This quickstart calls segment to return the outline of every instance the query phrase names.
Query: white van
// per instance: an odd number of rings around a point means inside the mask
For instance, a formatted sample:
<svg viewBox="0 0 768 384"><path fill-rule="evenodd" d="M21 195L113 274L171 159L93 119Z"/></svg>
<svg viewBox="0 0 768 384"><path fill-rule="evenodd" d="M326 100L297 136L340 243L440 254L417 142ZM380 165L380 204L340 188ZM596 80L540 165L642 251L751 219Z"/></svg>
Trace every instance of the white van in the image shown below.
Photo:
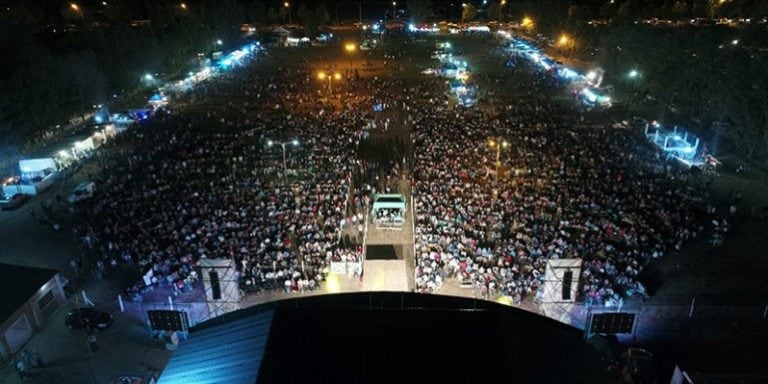
<svg viewBox="0 0 768 384"><path fill-rule="evenodd" d="M73 203L88 199L93 197L95 190L95 183L91 181L84 181L79 184L74 188L73 193L68 199L69 203Z"/></svg>

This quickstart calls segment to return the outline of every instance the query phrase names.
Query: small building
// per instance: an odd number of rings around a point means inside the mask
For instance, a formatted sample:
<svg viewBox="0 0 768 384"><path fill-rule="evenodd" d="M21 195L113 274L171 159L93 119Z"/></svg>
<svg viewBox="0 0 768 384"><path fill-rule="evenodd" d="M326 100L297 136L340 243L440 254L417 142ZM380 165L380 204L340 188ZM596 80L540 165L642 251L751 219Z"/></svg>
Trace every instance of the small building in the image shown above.
<svg viewBox="0 0 768 384"><path fill-rule="evenodd" d="M3 289L0 289L0 359L7 359L20 350L32 336L34 331L42 327L48 316L54 312L58 307L66 302L62 280L57 270L6 264L0 264L0 280L3 284Z"/></svg>

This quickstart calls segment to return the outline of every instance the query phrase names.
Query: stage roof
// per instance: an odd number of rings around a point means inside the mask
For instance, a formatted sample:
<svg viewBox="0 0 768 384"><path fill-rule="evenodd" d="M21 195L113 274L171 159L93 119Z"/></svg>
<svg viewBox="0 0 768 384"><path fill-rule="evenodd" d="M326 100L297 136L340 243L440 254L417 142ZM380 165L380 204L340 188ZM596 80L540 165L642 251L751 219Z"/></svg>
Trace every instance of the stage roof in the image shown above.
<svg viewBox="0 0 768 384"><path fill-rule="evenodd" d="M209 384L213 383L250 384L255 383L264 353L273 317L273 311L266 311L218 326L208 328L195 333L187 340L182 341L164 371L158 384Z"/></svg>
<svg viewBox="0 0 768 384"><path fill-rule="evenodd" d="M600 362L597 352L584 341L579 330L535 314L493 302L435 295L391 292L375 292L316 296L271 303L234 312L202 324L192 330L189 340L183 340L160 378L159 384L194 383L390 383L394 382L445 383L482 383L502 380L509 383L536 383L549 382L602 384L609 382L607 368Z"/></svg>

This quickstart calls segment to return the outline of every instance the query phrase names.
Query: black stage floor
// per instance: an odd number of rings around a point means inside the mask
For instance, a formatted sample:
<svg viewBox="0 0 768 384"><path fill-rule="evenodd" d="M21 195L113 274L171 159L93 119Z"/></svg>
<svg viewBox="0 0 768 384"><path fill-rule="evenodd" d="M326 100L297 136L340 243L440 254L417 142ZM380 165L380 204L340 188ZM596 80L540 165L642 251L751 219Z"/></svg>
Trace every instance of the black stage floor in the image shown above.
<svg viewBox="0 0 768 384"><path fill-rule="evenodd" d="M366 260L397 260L397 256L395 246L390 244L385 245L368 245L366 251Z"/></svg>
<svg viewBox="0 0 768 384"><path fill-rule="evenodd" d="M498 382L508 376L503 338L496 313L483 311L423 310L323 310L281 309L276 312L257 383L483 383Z"/></svg>

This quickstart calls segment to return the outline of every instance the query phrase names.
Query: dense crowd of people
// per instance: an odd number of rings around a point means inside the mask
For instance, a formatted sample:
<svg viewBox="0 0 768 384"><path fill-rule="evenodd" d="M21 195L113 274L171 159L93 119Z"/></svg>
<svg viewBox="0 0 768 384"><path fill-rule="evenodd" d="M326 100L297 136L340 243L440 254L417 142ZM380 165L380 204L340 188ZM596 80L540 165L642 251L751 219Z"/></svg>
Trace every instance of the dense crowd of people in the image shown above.
<svg viewBox="0 0 768 384"><path fill-rule="evenodd" d="M177 292L189 291L200 278L197 267L203 258L233 259L240 286L246 293L269 290L306 291L321 286L330 262L361 262L364 224L374 193L402 193L401 178L410 174L415 204L416 290L433 293L450 277L479 289L485 297L504 293L519 302L539 292L548 259L582 259L581 296L590 303L611 305L626 297L647 295L638 277L646 264L704 233L711 216L706 194L686 183L687 173L638 140L632 132L590 122L581 112L558 105L550 97L560 84L513 57L504 72L477 76L482 102L477 108L462 108L451 103L441 80L427 79L411 86L385 77L360 77L356 71L346 71L345 83L334 96L321 87L309 69L284 68L270 73L246 67L205 83L176 99L188 106L183 112L130 132L109 144L96 198L78 205L86 221L75 230L87 257L110 267L124 261L139 268L143 278L126 290L137 301L144 292L158 286L170 286ZM370 129L388 129L391 118L374 119L377 111L397 110L390 123L410 125L413 159L402 142L370 143ZM515 97L503 92L515 80L519 82ZM398 212L379 212L381 220L397 218Z"/></svg>
<svg viewBox="0 0 768 384"><path fill-rule="evenodd" d="M246 292L269 290L299 291L316 288L325 277L327 263L331 260L360 260L361 247L340 243L341 230L350 217L347 201L356 143L373 98L354 95L343 108L335 108L318 96L318 86L309 70L284 69L267 75L251 68L245 68L201 85L176 101L190 104L182 113L128 132L114 143L98 181L99 195L77 207L88 220L75 231L88 258L113 266L122 261L138 266L143 277L125 292L138 301L144 292L158 286L171 286L177 292L189 291L199 277L196 267L203 258L232 259L236 267L240 286Z"/></svg>
<svg viewBox="0 0 768 384"><path fill-rule="evenodd" d="M582 113L559 106L547 98L549 88L557 85L532 68L518 68L525 63L516 63L515 69L506 74L532 76L515 98L492 95L490 102L496 106L494 113L482 108L441 111L427 106L418 111L414 127L416 161L414 175L414 195L417 214L417 287L423 291L435 291L448 276L478 287L484 296L500 293L513 297L516 303L539 292L548 259L582 258L582 297L589 303L615 305L626 296L646 296L645 287L636 279L648 261L680 248L684 242L702 234L706 220L706 193L686 182L687 172L638 140L632 132L584 121ZM505 81L504 75L497 75L491 82ZM500 164L495 164L498 149Z"/></svg>

